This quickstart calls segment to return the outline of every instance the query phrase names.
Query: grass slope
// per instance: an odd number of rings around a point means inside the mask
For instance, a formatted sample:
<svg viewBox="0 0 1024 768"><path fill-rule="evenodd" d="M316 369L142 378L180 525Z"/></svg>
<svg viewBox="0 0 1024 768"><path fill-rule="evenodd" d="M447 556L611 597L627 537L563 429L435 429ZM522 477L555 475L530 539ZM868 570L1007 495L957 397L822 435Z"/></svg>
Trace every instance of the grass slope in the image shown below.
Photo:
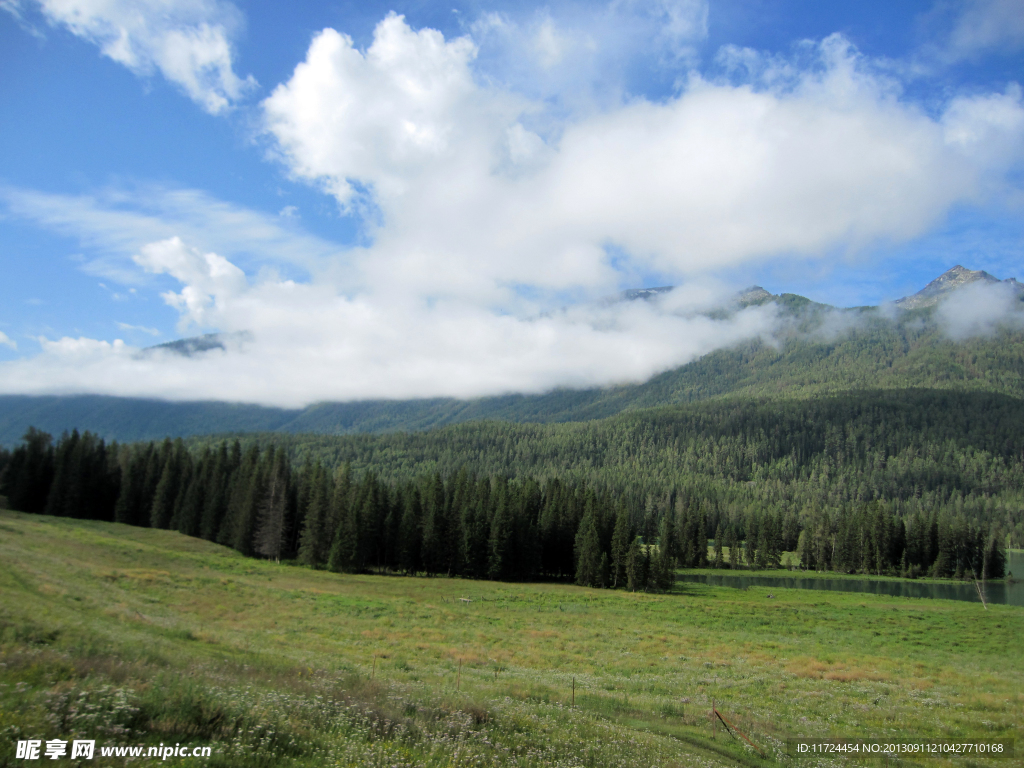
<svg viewBox="0 0 1024 768"><path fill-rule="evenodd" d="M714 589L690 584L669 595L630 594L565 586L338 575L243 558L232 551L176 533L0 511L0 765L13 765L16 739L94 737L102 744L213 743L213 766L471 766L691 766L765 764L719 729L716 740L707 715L711 701L769 754L768 762L790 762L779 753L786 736L1017 738L1024 736L1024 611L1014 608L817 592Z"/></svg>

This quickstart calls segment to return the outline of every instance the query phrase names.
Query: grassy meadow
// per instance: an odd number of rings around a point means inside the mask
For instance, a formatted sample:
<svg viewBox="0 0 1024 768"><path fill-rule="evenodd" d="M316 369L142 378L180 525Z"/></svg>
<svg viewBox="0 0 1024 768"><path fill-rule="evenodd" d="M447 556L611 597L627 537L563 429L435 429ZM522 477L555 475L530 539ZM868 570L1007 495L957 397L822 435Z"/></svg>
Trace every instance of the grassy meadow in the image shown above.
<svg viewBox="0 0 1024 768"><path fill-rule="evenodd" d="M636 594L563 585L341 575L246 558L231 550L173 532L0 511L0 766L29 764L14 757L17 739L91 737L104 744L214 744L213 758L176 761L215 766L675 766L815 764L783 755L786 737L958 738L1015 739L1024 755L1024 618L1021 608L812 591L716 588L686 583L667 595ZM711 701L766 754L766 759L710 722ZM1021 765L1020 760L958 759L957 764Z"/></svg>

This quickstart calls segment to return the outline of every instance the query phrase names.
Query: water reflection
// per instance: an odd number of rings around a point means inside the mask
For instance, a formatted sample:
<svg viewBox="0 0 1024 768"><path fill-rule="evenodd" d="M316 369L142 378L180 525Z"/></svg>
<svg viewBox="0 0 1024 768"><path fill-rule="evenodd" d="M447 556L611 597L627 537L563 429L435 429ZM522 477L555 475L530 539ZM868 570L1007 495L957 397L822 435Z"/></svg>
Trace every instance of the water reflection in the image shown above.
<svg viewBox="0 0 1024 768"><path fill-rule="evenodd" d="M866 578L837 578L802 576L773 576L759 575L749 572L725 572L710 574L678 574L678 580L744 589L753 586L855 592L907 597L943 599L980 602L978 591L973 582L900 581ZM1012 552L1008 554L1008 570L1017 578L1012 584L1005 581L990 581L985 584L985 598L990 603L1006 604L1024 607L1024 553Z"/></svg>

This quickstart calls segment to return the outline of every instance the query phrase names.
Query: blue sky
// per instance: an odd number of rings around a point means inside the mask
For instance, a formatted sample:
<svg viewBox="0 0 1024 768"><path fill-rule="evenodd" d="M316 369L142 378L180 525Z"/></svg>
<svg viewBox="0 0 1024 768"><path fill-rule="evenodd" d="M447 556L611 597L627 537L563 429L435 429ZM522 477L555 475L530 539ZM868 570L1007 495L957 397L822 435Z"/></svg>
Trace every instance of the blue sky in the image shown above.
<svg viewBox="0 0 1024 768"><path fill-rule="evenodd" d="M235 3L213 0L0 0L0 265L0 389L6 392L98 392L183 399L204 397L293 405L324 399L484 394L635 381L726 344L771 332L773 317L756 313L710 325L699 309L750 283L843 306L874 304L912 293L955 263L1023 279L1024 1L836 3L673 0L597 3ZM246 338L220 356L187 362L137 350L180 337L214 330ZM599 311L593 300L627 287L683 285L666 306Z"/></svg>

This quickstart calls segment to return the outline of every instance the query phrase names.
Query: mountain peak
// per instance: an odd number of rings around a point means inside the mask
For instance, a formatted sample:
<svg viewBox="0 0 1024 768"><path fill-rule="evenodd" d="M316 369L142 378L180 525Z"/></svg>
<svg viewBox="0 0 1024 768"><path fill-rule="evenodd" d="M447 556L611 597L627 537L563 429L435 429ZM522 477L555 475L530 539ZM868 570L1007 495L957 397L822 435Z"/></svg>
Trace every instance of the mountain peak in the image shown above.
<svg viewBox="0 0 1024 768"><path fill-rule="evenodd" d="M1007 283L1020 290L1021 286L1014 277L1006 280L1000 280L984 270L971 270L957 264L929 283L921 290L911 296L904 297L896 301L895 305L903 309L915 309L934 305L948 294L969 284L981 281L987 283Z"/></svg>
<svg viewBox="0 0 1024 768"><path fill-rule="evenodd" d="M753 285L737 294L735 300L740 306L757 305L770 301L776 298L775 296L759 285Z"/></svg>

